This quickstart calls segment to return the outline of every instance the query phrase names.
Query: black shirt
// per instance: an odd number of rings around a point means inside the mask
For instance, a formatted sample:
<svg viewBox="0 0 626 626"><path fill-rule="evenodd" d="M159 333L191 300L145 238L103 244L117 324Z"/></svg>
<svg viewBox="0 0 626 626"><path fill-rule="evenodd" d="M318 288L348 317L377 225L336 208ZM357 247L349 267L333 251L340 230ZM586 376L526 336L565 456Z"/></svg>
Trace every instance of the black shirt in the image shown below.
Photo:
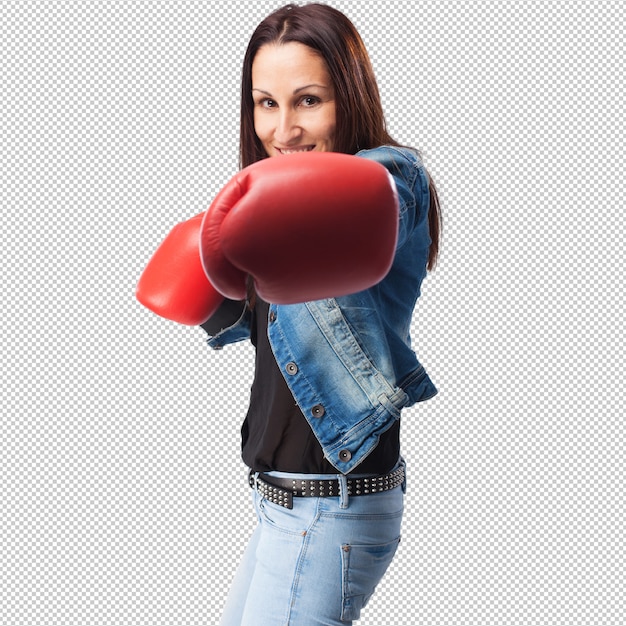
<svg viewBox="0 0 626 626"><path fill-rule="evenodd" d="M315 474L337 474L338 470L325 459L322 448L290 391L274 357L267 335L268 304L257 297L251 320L251 340L256 349L255 375L251 389L250 405L242 429L242 456L246 465L256 471L278 471ZM359 474L383 474L393 469L398 460L400 447L399 440L399 420L382 435L378 445L354 471Z"/></svg>

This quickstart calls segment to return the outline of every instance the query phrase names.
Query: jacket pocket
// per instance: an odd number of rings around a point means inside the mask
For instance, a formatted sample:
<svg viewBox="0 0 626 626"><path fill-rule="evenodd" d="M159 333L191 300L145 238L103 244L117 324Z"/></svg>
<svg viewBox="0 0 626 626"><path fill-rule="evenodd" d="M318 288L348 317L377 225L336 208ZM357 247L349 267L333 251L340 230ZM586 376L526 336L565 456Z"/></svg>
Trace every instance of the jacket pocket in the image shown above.
<svg viewBox="0 0 626 626"><path fill-rule="evenodd" d="M359 619L361 610L366 605L391 562L394 556L400 541L399 537L389 543L374 545L357 545L345 544L341 546L342 574L342 604L341 619L346 621Z"/></svg>

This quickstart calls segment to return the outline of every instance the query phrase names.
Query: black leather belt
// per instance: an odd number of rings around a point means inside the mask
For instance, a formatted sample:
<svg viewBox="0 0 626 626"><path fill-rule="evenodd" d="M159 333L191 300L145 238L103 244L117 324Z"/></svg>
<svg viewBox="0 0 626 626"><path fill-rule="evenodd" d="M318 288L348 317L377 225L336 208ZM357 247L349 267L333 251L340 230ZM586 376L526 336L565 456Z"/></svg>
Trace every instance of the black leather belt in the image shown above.
<svg viewBox="0 0 626 626"><path fill-rule="evenodd" d="M340 495L340 484L338 479L326 479L318 480L279 478L260 473L255 480L255 474L250 469L249 476L249 483L252 488L256 488L259 494L264 498L274 503L289 509L293 509L293 497L328 497ZM385 475L361 478L347 478L347 491L349 496L357 496L377 493L389 490L401 485L404 481L405 475L404 467L401 466L392 472Z"/></svg>

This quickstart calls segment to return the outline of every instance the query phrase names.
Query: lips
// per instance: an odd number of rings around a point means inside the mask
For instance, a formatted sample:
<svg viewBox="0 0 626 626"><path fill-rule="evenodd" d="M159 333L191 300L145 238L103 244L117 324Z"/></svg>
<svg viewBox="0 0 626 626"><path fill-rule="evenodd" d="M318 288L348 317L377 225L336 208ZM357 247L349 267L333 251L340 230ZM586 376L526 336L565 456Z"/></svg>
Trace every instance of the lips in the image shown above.
<svg viewBox="0 0 626 626"><path fill-rule="evenodd" d="M315 146L304 146L304 147L285 149L283 149L276 147L276 149L280 154L285 155L300 153L311 151L313 150Z"/></svg>

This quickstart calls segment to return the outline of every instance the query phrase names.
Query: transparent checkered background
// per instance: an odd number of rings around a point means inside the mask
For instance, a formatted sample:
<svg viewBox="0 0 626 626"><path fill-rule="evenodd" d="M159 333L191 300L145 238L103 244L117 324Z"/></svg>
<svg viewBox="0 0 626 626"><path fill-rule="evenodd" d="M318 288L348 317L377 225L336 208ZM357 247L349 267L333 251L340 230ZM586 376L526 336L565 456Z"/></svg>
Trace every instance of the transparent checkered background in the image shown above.
<svg viewBox="0 0 626 626"><path fill-rule="evenodd" d="M239 454L239 432L251 379L252 351L245 343L216 353L206 348L203 331L161 320L135 303L134 286L148 258L173 224L203 210L237 168L239 71L245 46L256 23L282 2L38 2L4 0L0 18L1 136L2 384L0 394L0 622L9 626L60 624L216 625L232 574L254 523ZM403 414L403 449L409 465L409 488L401 549L360 622L364 625L613 625L626 621L625 601L623 253L624 241L624 17L619 2L371 1L335 1L360 29L375 66L392 135L419 148L440 189L445 219L441 265L426 281L413 326L416 350L441 390L438 397Z"/></svg>

